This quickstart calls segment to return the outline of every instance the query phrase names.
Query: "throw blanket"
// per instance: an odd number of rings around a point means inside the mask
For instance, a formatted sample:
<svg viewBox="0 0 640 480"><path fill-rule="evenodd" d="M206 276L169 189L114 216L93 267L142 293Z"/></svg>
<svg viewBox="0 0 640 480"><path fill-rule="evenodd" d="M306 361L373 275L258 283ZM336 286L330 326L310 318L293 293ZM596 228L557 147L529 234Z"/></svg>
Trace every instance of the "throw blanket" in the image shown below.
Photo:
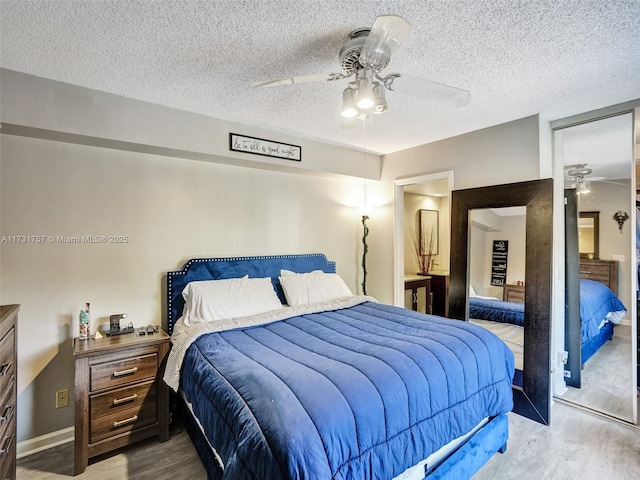
<svg viewBox="0 0 640 480"><path fill-rule="evenodd" d="M225 466L223 478L236 480L355 479L393 478L455 438L467 432L484 418L512 410L511 382L514 372L514 356L501 340L483 328L464 322L425 315L400 308L366 301L349 307L317 311L264 324L200 335L187 350L182 367L181 387Z"/></svg>
<svg viewBox="0 0 640 480"><path fill-rule="evenodd" d="M524 326L524 303L501 301L497 299L492 299L476 297L469 297L469 317L476 319L489 320L502 323L508 323L520 326Z"/></svg>

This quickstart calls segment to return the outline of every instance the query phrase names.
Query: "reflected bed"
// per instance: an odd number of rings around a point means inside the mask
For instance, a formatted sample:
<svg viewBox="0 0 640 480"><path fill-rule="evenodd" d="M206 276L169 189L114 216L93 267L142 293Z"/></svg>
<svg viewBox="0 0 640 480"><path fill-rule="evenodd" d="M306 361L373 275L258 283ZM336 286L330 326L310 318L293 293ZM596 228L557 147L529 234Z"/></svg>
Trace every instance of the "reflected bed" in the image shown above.
<svg viewBox="0 0 640 480"><path fill-rule="evenodd" d="M582 366L597 352L599 348L612 338L615 324L619 323L626 313L626 309L620 300L605 284L587 279L580 279L581 356ZM516 370L522 370L522 361L524 342L524 303L506 302L496 298L486 297L470 296L469 303L469 313L470 321L490 330L500 337L512 350L516 358Z"/></svg>

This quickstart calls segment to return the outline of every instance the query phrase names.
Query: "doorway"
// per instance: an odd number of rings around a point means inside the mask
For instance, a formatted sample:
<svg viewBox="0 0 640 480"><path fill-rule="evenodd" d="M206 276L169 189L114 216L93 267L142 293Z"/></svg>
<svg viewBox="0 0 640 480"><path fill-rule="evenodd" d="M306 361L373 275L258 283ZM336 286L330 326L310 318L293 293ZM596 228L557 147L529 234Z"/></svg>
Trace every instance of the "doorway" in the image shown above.
<svg viewBox="0 0 640 480"><path fill-rule="evenodd" d="M442 292L432 301L448 305L444 297L448 283L449 258L450 202L450 193L453 188L453 171L446 171L437 173L418 175L395 180L395 196L394 269L394 305L406 307L405 288L405 278L407 273L414 274L420 270L416 256L416 247L419 248L419 221L412 221L418 210L438 211L438 227L435 239L439 246L438 255L434 257L436 265L430 264L431 272L438 276L435 285L443 284ZM439 309L433 313L441 313ZM408 214L406 206L410 209ZM418 243L412 240L412 236Z"/></svg>

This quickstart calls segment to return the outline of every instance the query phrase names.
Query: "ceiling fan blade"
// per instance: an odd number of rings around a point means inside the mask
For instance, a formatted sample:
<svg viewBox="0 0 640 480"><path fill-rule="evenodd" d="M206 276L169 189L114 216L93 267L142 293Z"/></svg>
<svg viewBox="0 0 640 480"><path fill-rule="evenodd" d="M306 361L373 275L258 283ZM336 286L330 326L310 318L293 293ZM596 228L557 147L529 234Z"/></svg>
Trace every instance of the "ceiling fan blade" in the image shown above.
<svg viewBox="0 0 640 480"><path fill-rule="evenodd" d="M409 22L402 17L397 15L385 15L378 16L369 34L359 57L360 64L367 68L384 68L399 45L404 39L411 28Z"/></svg>
<svg viewBox="0 0 640 480"><path fill-rule="evenodd" d="M302 83L318 82L336 80L338 74L317 74L313 75L309 75L276 79L254 82L251 86L255 88L261 88L272 87Z"/></svg>
<svg viewBox="0 0 640 480"><path fill-rule="evenodd" d="M420 78L400 74L391 84L391 90L404 94L420 98L434 104L442 104L448 106L460 107L468 104L471 100L471 95L469 91Z"/></svg>

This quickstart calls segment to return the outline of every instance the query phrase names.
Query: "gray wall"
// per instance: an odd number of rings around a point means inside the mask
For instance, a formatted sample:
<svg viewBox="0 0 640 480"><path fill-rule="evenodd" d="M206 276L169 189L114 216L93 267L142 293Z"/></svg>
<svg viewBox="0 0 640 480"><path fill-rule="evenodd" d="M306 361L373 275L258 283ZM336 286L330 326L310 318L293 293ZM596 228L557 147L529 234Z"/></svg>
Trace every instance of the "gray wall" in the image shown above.
<svg viewBox="0 0 640 480"><path fill-rule="evenodd" d="M31 439L73 426L73 394L70 407L55 409L55 391L66 388L73 392L72 338L77 335L78 309L87 301L92 305L92 329L107 322L110 314L125 312L136 326L160 323L162 312L161 278L166 271L179 268L187 258L202 257L322 252L337 263L339 272L355 294L359 291L360 216L355 208L362 200L362 178L379 178L380 158L369 154L365 163L361 152L256 130L197 115L2 70L2 121L0 179L1 236L45 236L42 243L0 243L0 302L21 304L18 334L18 440L26 450L39 444ZM229 131L302 145L302 163L228 152ZM121 236L122 243L65 243L58 237Z"/></svg>

